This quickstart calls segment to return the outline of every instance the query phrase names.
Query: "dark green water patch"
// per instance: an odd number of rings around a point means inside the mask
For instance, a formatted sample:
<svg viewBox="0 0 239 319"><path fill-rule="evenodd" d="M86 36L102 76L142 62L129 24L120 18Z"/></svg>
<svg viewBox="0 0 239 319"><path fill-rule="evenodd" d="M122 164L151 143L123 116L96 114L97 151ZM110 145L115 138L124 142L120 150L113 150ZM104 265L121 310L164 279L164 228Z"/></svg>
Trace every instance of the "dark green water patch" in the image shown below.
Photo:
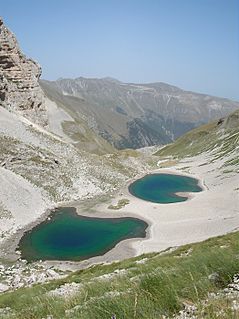
<svg viewBox="0 0 239 319"><path fill-rule="evenodd" d="M98 218L86 217L76 214L76 209L72 207L65 207L63 208L58 208L51 216L50 220L48 219L24 234L19 243L19 249L21 252L21 257L29 261L44 260L68 260L77 261L89 258L95 256L102 255L111 249L118 243L124 239L140 237L145 237L146 233L147 223L139 219L133 218Z"/></svg>
<svg viewBox="0 0 239 319"><path fill-rule="evenodd" d="M161 174L149 174L142 178L135 181L129 186L129 190L131 194L139 198L152 202L160 203L164 204L171 203L186 201L189 197L176 195L176 193L183 192L199 192L203 190L198 184L198 179L180 175L166 174L159 173Z"/></svg>

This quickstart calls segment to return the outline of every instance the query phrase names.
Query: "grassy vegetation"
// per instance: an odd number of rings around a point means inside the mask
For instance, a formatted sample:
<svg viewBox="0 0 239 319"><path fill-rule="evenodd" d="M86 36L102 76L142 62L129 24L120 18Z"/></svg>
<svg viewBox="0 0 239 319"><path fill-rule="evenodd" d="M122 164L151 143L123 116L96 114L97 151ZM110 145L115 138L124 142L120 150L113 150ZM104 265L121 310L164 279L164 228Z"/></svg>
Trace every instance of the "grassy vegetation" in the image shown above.
<svg viewBox="0 0 239 319"><path fill-rule="evenodd" d="M112 314L116 314L117 318L154 319L158 319L167 316L171 317L181 309L185 303L196 305L203 314L202 318L236 318L228 302L220 302L213 299L204 306L203 302L209 293L216 292L223 288L231 281L234 274L239 271L239 261L238 257L239 245L239 231L228 235L210 239L202 243L187 245L171 252L143 255L139 257L108 265L98 265L71 274L67 278L42 285L36 285L30 288L18 289L17 291L0 295L0 307L11 307L13 313L1 318L19 319L40 319L52 315L54 319L72 318L91 319L110 319ZM50 297L47 292L64 284L72 282L81 283L81 288L76 295L63 298ZM110 274L110 279L99 279L102 274ZM223 310L225 314L221 317L216 315ZM210 274L218 274L213 281Z"/></svg>
<svg viewBox="0 0 239 319"><path fill-rule="evenodd" d="M182 158L186 156L194 156L200 154L203 150L207 150L212 147L213 147L215 143L215 139L212 138L212 134L215 132L216 134L216 123L211 123L199 127L185 134L181 138L177 139L175 143L168 145L157 152L156 155L159 155L163 157L174 156L172 157Z"/></svg>
<svg viewBox="0 0 239 319"><path fill-rule="evenodd" d="M239 110L230 115L222 122L215 122L201 126L187 133L181 137L174 143L167 146L161 149L155 154L164 158L170 157L172 159L184 158L188 156L195 156L205 152L211 152L211 162L220 159L226 159L224 167L234 166L233 171L238 171L239 162L236 150L238 149L239 141L239 133L238 129L239 119ZM226 172L231 170L224 170Z"/></svg>
<svg viewBox="0 0 239 319"><path fill-rule="evenodd" d="M124 199L120 199L117 204L118 205L110 205L109 204L108 209L118 210L129 204L130 201L128 199L122 198Z"/></svg>
<svg viewBox="0 0 239 319"><path fill-rule="evenodd" d="M124 158L133 157L137 158L141 155L140 154L137 150L131 149L125 149L120 151L122 157L123 156Z"/></svg>
<svg viewBox="0 0 239 319"><path fill-rule="evenodd" d="M161 168L166 168L171 167L177 164L179 162L175 160L166 160L158 164L158 167Z"/></svg>

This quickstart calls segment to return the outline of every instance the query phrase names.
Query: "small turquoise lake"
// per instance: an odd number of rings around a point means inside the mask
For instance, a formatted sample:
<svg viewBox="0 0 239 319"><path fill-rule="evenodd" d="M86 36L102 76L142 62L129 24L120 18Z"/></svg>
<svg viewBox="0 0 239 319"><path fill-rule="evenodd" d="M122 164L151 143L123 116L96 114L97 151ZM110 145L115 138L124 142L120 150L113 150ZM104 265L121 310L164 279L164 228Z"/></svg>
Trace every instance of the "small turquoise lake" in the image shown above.
<svg viewBox="0 0 239 319"><path fill-rule="evenodd" d="M24 234L19 243L19 249L21 252L21 258L31 261L44 260L68 260L77 261L87 259L94 256L102 255L113 248L116 244L125 239L132 238L144 238L146 234L147 223L137 218L98 218L86 217L76 214L76 209L71 207L58 208L58 209L52 213L51 218L43 222Z"/></svg>
<svg viewBox="0 0 239 319"><path fill-rule="evenodd" d="M186 201L189 197L178 195L175 193L199 192L203 190L198 184L198 180L190 177L179 175L168 174L160 173L157 174L151 174L147 175L142 178L135 181L129 187L129 192L136 197L147 201L164 204Z"/></svg>

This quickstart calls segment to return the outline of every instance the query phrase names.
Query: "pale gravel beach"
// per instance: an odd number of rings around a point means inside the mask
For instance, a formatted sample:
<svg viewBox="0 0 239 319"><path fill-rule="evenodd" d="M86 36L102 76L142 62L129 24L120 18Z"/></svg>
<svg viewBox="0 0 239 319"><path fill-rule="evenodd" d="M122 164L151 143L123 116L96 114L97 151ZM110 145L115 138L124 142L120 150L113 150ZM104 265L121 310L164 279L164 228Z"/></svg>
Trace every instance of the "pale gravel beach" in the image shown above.
<svg viewBox="0 0 239 319"><path fill-rule="evenodd" d="M177 247L186 244L203 241L209 238L225 234L239 229L239 178L238 174L231 175L225 174L219 174L219 161L212 163L206 165L207 159L205 155L200 155L183 161L176 166L165 169L158 169L149 173L167 173L178 174L193 177L199 179L199 185L203 188L202 192L187 194L188 200L183 202L167 204L161 204L149 202L135 197L128 192L128 185L133 182L131 181L110 201L106 203L98 205L90 213L82 212L81 207L76 205L78 213L82 215L96 217L135 217L146 221L149 225L146 238L142 239L130 239L123 241L118 244L110 251L104 255L91 258L82 262L46 262L64 269L73 269L84 268L96 263L109 262L116 261L150 252L160 252L171 247ZM117 205L118 199L126 198L130 200L129 204L119 210L113 211L108 209L109 204Z"/></svg>
<svg viewBox="0 0 239 319"><path fill-rule="evenodd" d="M207 164L207 159L204 154L195 158L189 158L172 167L160 169L148 172L149 174L156 173L165 173L178 174L193 177L199 180L199 185L203 188L202 192L185 194L188 196L188 200L183 202L167 204L161 204L149 202L138 198L129 193L128 186L135 180L145 175L145 173L128 182L127 185L108 201L96 205L88 209L84 202L61 203L62 206L73 206L77 208L77 213L84 216L99 217L133 217L145 220L148 224L146 238L124 240L116 245L113 249L101 256L97 256L80 262L62 261L46 261L43 263L63 269L77 269L84 268L97 263L105 263L116 261L146 253L153 252L159 252L169 248L200 241L216 236L225 234L238 229L239 225L239 195L238 186L239 182L238 173L231 176L227 174L219 174L219 162ZM19 239L24 231L28 230L36 224L45 219L50 212L43 214L37 221L19 230L17 240L12 244L11 251L15 248ZM115 205L122 198L128 198L130 203L119 210L111 210L107 208L111 204Z"/></svg>
<svg viewBox="0 0 239 319"><path fill-rule="evenodd" d="M178 246L189 243L198 242L214 236L222 235L235 230L239 227L239 194L237 189L239 181L237 174L229 178L225 175L218 176L217 168L213 164L202 166L198 166L205 162L205 157L198 157L197 160L186 164L189 166L190 176L197 178L204 186L204 191L190 195L190 199L184 202L168 204L158 204L146 202L135 198L129 193L130 203L127 209L136 214L143 219L145 216L151 223L150 238L139 242L138 241L132 242L132 246L136 251L136 255L144 253L163 250L170 247ZM182 164L169 170L173 173L185 173L181 168L186 165ZM163 169L157 172L169 172Z"/></svg>
<svg viewBox="0 0 239 319"><path fill-rule="evenodd" d="M218 163L200 166L207 161L205 156L199 156L191 160L187 160L176 166L166 169L159 169L150 173L166 173L179 174L193 177L198 179L200 184L203 188L203 192L187 194L189 198L187 201L183 202L167 204L161 204L144 201L131 195L128 190L128 186L121 191L120 194L113 199L112 203L116 204L120 198L127 198L131 201L129 204L117 211L112 213L108 208L109 203L103 205L97 206L97 213L93 216L100 216L117 217L130 216L139 218L145 220L149 225L147 239L133 239L119 243L110 253L110 258L113 254L116 260L119 256L117 250L122 250L121 246L128 246L133 249L135 256L145 253L154 252L159 252L168 248L201 241L215 236L222 235L237 230L239 226L239 191L235 189L239 186L239 177L237 173L230 177L226 174L218 175ZM187 167L187 172L182 168ZM105 258L109 257L106 253Z"/></svg>

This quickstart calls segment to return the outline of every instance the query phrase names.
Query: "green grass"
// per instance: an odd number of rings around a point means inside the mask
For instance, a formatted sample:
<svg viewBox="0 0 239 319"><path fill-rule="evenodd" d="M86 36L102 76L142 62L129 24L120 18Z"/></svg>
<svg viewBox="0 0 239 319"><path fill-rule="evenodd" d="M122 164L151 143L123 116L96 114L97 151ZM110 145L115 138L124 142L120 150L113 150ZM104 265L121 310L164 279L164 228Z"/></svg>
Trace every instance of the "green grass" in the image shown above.
<svg viewBox="0 0 239 319"><path fill-rule="evenodd" d="M67 278L42 285L36 285L30 288L19 289L13 292L0 295L0 307L11 307L13 313L7 317L13 319L32 319L45 318L50 314L55 319L71 318L92 319L110 319L112 314L116 314L117 318L156 319L160 318L164 315L171 317L180 310L185 302L195 304L200 308L208 293L218 291L224 287L231 281L234 274L239 271L239 261L238 257L239 245L239 231L228 235L208 240L204 242L184 246L170 253L160 254L149 254L108 265L98 265L71 274ZM67 299L55 298L47 296L47 292L65 283L72 282L81 283L82 287L78 294ZM97 280L96 277L113 272L117 269L127 269L126 273L119 276L115 276L108 280ZM208 318L216 318L217 306L213 300L211 305L207 305L205 310ZM222 318L232 318L230 310L222 303L223 308L228 315ZM213 281L209 279L209 275L216 272L218 276L217 280ZM140 264L135 262L145 257L145 262ZM68 310L68 316L64 312Z"/></svg>
<svg viewBox="0 0 239 319"><path fill-rule="evenodd" d="M129 204L131 202L127 199L123 198L124 199L120 199L117 204L118 205L110 205L109 204L108 209L117 210L118 210Z"/></svg>
<svg viewBox="0 0 239 319"><path fill-rule="evenodd" d="M225 163L224 166L234 166L234 171L238 171L239 162L236 149L238 149L239 141L238 121L239 115L239 111L236 111L227 117L222 124L214 122L201 126L187 133L175 141L175 143L168 145L158 151L155 155L165 158L181 159L182 158L195 156L203 153L204 152L211 152L211 161L213 162L219 159L224 159Z"/></svg>
<svg viewBox="0 0 239 319"><path fill-rule="evenodd" d="M211 148L214 144L216 139L212 138L212 133L214 136L214 130L216 133L216 123L211 123L199 127L185 134L181 138L177 139L175 143L168 145L158 151L155 155L166 157L171 156L179 158L182 158L186 156L194 156L199 154L203 150Z"/></svg>

